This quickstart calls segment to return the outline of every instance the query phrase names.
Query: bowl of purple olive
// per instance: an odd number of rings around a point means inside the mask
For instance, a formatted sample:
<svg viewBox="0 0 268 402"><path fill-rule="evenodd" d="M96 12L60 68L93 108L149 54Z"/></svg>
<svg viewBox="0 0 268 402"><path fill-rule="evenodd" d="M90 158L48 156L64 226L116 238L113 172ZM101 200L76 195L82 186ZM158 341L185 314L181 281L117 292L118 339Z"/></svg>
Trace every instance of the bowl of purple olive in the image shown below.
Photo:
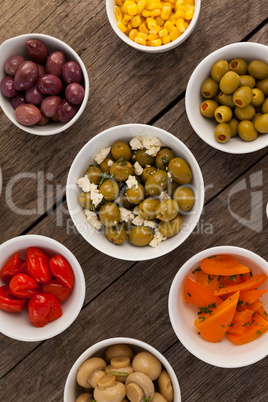
<svg viewBox="0 0 268 402"><path fill-rule="evenodd" d="M89 97L89 80L86 68L78 54L68 45L59 39L47 35L34 33L19 36L6 40L0 47L0 106L7 117L19 128L29 133L43 136L57 134L67 129L75 123L84 111Z"/></svg>

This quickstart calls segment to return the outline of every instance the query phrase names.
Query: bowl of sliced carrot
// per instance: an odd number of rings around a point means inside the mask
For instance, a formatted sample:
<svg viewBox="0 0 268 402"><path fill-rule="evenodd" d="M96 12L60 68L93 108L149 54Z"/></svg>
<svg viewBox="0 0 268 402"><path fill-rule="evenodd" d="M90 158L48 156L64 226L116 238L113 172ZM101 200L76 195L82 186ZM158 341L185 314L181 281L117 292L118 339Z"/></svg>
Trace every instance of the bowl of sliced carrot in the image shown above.
<svg viewBox="0 0 268 402"><path fill-rule="evenodd" d="M230 246L219 246L202 251L191 258L181 267L174 279L169 294L169 314L172 326L181 343L194 355L205 362L215 366L229 368L242 367L255 363L268 355L268 262L258 255L246 249Z"/></svg>

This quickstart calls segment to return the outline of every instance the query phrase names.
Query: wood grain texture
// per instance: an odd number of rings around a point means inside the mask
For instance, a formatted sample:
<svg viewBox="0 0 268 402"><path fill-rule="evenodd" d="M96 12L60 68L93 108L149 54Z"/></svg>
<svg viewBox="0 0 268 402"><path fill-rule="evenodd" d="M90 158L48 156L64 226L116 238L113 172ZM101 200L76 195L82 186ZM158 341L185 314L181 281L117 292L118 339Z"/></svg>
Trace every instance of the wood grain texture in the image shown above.
<svg viewBox="0 0 268 402"><path fill-rule="evenodd" d="M194 32L183 45L169 53L154 55L137 52L125 45L112 31L105 14L105 1L51 0L14 1L0 0L0 42L17 35L32 32L49 34L65 41L77 51L85 63L91 83L90 97L86 110L75 125L64 133L45 138L33 136L18 130L0 111L0 163L3 170L5 191L11 179L22 173L30 173L29 178L15 182L12 194L14 204L21 209L37 210L27 215L19 215L10 208L10 193L2 194L0 218L0 243L23 232L40 234L52 237L61 242L75 254L84 270L87 288L85 304L77 320L63 333L45 342L27 343L17 342L0 334L0 401L39 402L61 401L66 377L73 363L85 349L99 340L116 336L128 336L148 342L164 353L176 371L181 387L183 402L226 402L264 402L268 401L267 380L268 358L248 367L230 370L213 367L195 358L178 341L170 325L167 307L168 292L174 276L182 264L195 253L212 246L227 244L245 247L268 259L267 238L268 227L264 208L268 198L268 160L267 149L248 155L229 155L210 148L194 133L187 119L183 96L188 79L196 65L209 53L229 43L245 40L268 44L268 34L265 10L266 0L255 2L202 0L200 20ZM192 151L201 167L207 189L204 212L196 229L183 245L166 256L147 262L130 262L113 259L97 251L73 230L64 199L66 177L74 156L88 140L101 131L114 125L133 122L150 123L169 131L184 142ZM254 191L257 195L252 218L251 198ZM241 182L246 188L235 191ZM38 194L44 201L37 205Z"/></svg>

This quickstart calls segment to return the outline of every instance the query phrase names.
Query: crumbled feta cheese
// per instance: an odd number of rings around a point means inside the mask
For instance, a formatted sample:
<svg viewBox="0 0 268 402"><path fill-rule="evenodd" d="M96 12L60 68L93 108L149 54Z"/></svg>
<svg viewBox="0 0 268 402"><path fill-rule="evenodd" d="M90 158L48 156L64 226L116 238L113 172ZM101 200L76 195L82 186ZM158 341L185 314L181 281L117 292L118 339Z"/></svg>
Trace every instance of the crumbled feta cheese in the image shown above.
<svg viewBox="0 0 268 402"><path fill-rule="evenodd" d="M129 210L123 207L121 207L119 208L120 212L120 222L127 222L132 220L133 218L134 220L134 214Z"/></svg>
<svg viewBox="0 0 268 402"><path fill-rule="evenodd" d="M136 189L138 186L138 182L135 176L133 176L129 175L128 180L127 178L126 182L128 189L131 189L134 185Z"/></svg>
<svg viewBox="0 0 268 402"><path fill-rule="evenodd" d="M97 207L99 205L103 198L103 195L97 191L91 191L90 193L90 197L94 206Z"/></svg>
<svg viewBox="0 0 268 402"><path fill-rule="evenodd" d="M167 237L163 236L157 228L155 231L154 237L150 243L149 244L150 246L154 248L158 246L161 242L167 239Z"/></svg>
<svg viewBox="0 0 268 402"><path fill-rule="evenodd" d="M133 210L134 215L139 215L139 208L137 205Z"/></svg>
<svg viewBox="0 0 268 402"><path fill-rule="evenodd" d="M144 220L144 226L147 226L151 228L156 229L158 227L158 223L154 220Z"/></svg>
<svg viewBox="0 0 268 402"><path fill-rule="evenodd" d="M113 165L113 161L112 160L108 160L107 164L109 168L110 167Z"/></svg>
<svg viewBox="0 0 268 402"><path fill-rule="evenodd" d="M87 176L85 174L85 176L78 179L77 183L78 185L83 191L84 192L96 191L97 189L97 185L94 185L96 184L90 182Z"/></svg>
<svg viewBox="0 0 268 402"><path fill-rule="evenodd" d="M169 171L168 170L167 174L170 179L171 177L171 175Z"/></svg>
<svg viewBox="0 0 268 402"><path fill-rule="evenodd" d="M137 176L141 175L143 171L143 169L141 165L140 166L139 162L136 161L134 165L134 171Z"/></svg>
<svg viewBox="0 0 268 402"><path fill-rule="evenodd" d="M143 218L139 215L137 215L132 221L133 224L137 226L142 226L144 223L144 218Z"/></svg>
<svg viewBox="0 0 268 402"><path fill-rule="evenodd" d="M139 137L135 137L130 141L130 145L132 150L136 150L144 148L146 149L146 153L152 156L156 156L162 146L164 145L158 137L152 136L137 136Z"/></svg>
<svg viewBox="0 0 268 402"><path fill-rule="evenodd" d="M110 152L111 148L112 147L107 147L109 148L105 148L99 151L95 157L96 158L94 158L97 163L98 164L100 165L106 158Z"/></svg>
<svg viewBox="0 0 268 402"><path fill-rule="evenodd" d="M94 228L99 229L97 230L101 229L102 225L101 221L98 218L95 212L88 210L85 209L84 212L86 216L87 222L91 224Z"/></svg>
<svg viewBox="0 0 268 402"><path fill-rule="evenodd" d="M159 196L160 197L158 197L160 201L167 200L165 199L169 199L172 198L168 195L167 191L162 191Z"/></svg>

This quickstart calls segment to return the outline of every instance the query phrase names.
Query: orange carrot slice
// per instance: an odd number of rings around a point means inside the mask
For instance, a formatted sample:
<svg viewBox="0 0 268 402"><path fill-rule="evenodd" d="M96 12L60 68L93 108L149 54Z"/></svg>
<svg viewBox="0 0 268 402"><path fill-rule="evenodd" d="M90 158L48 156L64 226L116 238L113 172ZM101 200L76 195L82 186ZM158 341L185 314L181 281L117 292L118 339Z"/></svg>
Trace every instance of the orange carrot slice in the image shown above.
<svg viewBox="0 0 268 402"><path fill-rule="evenodd" d="M261 318L265 318L263 319L268 322L268 314L265 310L263 306L262 306L258 309L258 313L263 317Z"/></svg>
<svg viewBox="0 0 268 402"><path fill-rule="evenodd" d="M212 292L217 289L219 289L220 282L218 280L218 276L210 275L200 270L195 272L196 277L196 281L206 288L210 291Z"/></svg>
<svg viewBox="0 0 268 402"><path fill-rule="evenodd" d="M228 334L238 334L240 335L246 331L246 326L251 326L253 311L247 309L241 312L237 311L235 313L232 322L228 330Z"/></svg>
<svg viewBox="0 0 268 402"><path fill-rule="evenodd" d="M218 255L216 256L212 256L202 260L200 264L201 270L211 275L219 275L228 276L249 273L250 269L237 261L233 257L229 255Z"/></svg>
<svg viewBox="0 0 268 402"><path fill-rule="evenodd" d="M241 311L247 308L258 300L268 289L259 289L255 290L249 290L241 291L240 294L238 306L238 310Z"/></svg>
<svg viewBox="0 0 268 402"><path fill-rule="evenodd" d="M200 308L201 307L207 307L212 304L216 303L217 306L221 304L222 300L204 287L189 277L187 277L185 286L184 291L184 300L188 303L192 304Z"/></svg>
<svg viewBox="0 0 268 402"><path fill-rule="evenodd" d="M195 325L198 329L201 334L207 341L214 342L219 342L224 336L229 328L234 316L237 304L239 297L239 291L233 295L226 300L218 307L214 311L211 315L202 316L195 320Z"/></svg>
<svg viewBox="0 0 268 402"><path fill-rule="evenodd" d="M234 293L238 291L251 290L256 288L263 284L267 278L267 274L261 274L259 275L255 275L247 281L233 286L227 287L222 288L214 291L214 295L220 296Z"/></svg>
<svg viewBox="0 0 268 402"><path fill-rule="evenodd" d="M254 314L252 322L250 326L246 328L246 329L243 334L240 335L236 334L230 334L228 333L226 334L227 338L237 345L242 345L250 342L258 338L268 330L268 322L264 320L260 314L256 313L257 314Z"/></svg>
<svg viewBox="0 0 268 402"><path fill-rule="evenodd" d="M252 311L254 313L256 312L261 308L262 304L259 300L256 301L246 308Z"/></svg>

